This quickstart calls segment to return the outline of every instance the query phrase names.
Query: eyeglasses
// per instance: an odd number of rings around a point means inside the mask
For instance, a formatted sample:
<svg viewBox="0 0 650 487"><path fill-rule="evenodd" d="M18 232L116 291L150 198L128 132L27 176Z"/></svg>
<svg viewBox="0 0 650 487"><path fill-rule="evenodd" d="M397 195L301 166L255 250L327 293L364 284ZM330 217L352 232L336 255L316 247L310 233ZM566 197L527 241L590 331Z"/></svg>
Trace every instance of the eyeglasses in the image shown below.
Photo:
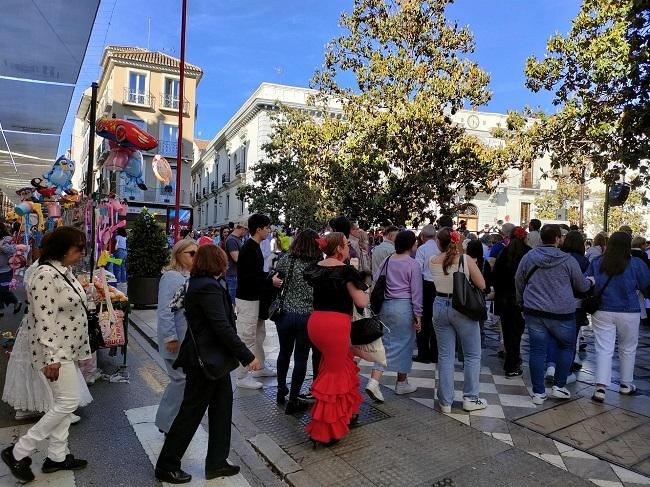
<svg viewBox="0 0 650 487"><path fill-rule="evenodd" d="M194 250L190 251L187 251L183 253L188 254L192 257L194 257L196 253L196 251Z"/></svg>

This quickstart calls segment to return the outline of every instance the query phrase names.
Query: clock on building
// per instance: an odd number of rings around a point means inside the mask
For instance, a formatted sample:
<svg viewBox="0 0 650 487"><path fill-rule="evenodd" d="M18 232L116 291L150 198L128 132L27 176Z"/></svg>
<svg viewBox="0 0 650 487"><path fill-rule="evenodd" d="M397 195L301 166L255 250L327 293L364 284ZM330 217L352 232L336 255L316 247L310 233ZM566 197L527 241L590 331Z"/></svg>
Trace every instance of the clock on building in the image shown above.
<svg viewBox="0 0 650 487"><path fill-rule="evenodd" d="M468 116L467 123L470 129L475 129L479 127L479 119L477 115L472 115Z"/></svg>

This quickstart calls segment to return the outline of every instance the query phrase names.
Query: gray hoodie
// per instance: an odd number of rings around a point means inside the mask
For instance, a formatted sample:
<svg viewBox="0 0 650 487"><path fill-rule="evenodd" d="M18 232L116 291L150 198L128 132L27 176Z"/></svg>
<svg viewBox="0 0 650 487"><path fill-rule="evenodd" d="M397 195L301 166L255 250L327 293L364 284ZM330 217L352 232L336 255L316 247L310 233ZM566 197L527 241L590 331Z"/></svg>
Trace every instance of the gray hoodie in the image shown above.
<svg viewBox="0 0 650 487"><path fill-rule="evenodd" d="M520 262L515 278L515 283L518 303L523 303L524 312L530 314L556 319L569 319L574 316L576 305L574 297L574 291L585 292L591 287L591 282L583 275L575 258L554 246L542 245L527 253ZM535 265L539 267L525 285L525 280Z"/></svg>

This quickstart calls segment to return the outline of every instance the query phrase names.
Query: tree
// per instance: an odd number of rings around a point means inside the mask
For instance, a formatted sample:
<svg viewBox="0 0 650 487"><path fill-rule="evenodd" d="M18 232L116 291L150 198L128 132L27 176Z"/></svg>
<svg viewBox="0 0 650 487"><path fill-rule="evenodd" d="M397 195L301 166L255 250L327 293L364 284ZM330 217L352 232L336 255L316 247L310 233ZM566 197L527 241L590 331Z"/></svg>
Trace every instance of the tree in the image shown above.
<svg viewBox="0 0 650 487"><path fill-rule="evenodd" d="M650 2L646 0L584 0L579 13L573 21L571 31L564 36L557 34L551 37L547 45L547 53L543 59L529 58L526 65L527 86L533 91L549 90L554 92L553 104L560 108L550 116L541 116L528 127L524 140L536 148L537 152L550 151L553 168L569 170L577 180L584 166L590 167L591 175L611 184L626 176L634 188L647 186L650 181L650 172L647 161L650 156L650 82L648 73L650 40Z"/></svg>
<svg viewBox="0 0 650 487"><path fill-rule="evenodd" d="M339 25L346 31L327 45L323 68L316 72L311 84L319 92L312 101L316 110L325 114L323 120L311 123L303 119L291 126L280 121L266 151L267 157L256 171L256 183L242 190L253 208L274 208L288 216L299 205L303 214L322 208L321 214L340 213L375 224L389 221L402 225L412 218L430 216L426 210L435 201L446 211L453 211L482 191L491 192L503 177L512 160L510 152L502 148L489 148L451 121L450 115L462 107L476 108L488 102L491 95L488 89L489 76L467 57L474 50L473 37L469 29L448 21L443 13L452 0L355 0L352 12L343 14ZM342 119L328 117L328 103L333 100L342 104ZM298 197L305 196L301 203L284 200L290 194L289 185L298 183ZM351 78L357 83L353 88L344 86L342 82ZM313 141L302 140L307 132Z"/></svg>
<svg viewBox="0 0 650 487"><path fill-rule="evenodd" d="M555 190L548 190L543 192L538 195L534 202L536 210L535 217L542 220L556 220L556 211L562 208L566 208L569 222L577 224L580 218L579 210L580 192L580 186L571 181L568 177L563 177L556 174L553 178L557 184ZM585 188L585 199L589 196L588 188Z"/></svg>
<svg viewBox="0 0 650 487"><path fill-rule="evenodd" d="M632 190L624 206L610 207L608 217L608 225L610 232L616 231L623 225L628 225L632 228L634 235L645 235L647 229L646 219L648 215L648 208L644 204L644 193ZM587 212L586 224L594 226L597 232L603 230L604 216L604 192L597 192L592 197L597 201Z"/></svg>
<svg viewBox="0 0 650 487"><path fill-rule="evenodd" d="M152 214L144 207L135 221L128 238L128 249L126 265L127 271L129 278L137 278L160 277L163 268L169 261L169 252L167 240L164 231L156 221L155 215Z"/></svg>

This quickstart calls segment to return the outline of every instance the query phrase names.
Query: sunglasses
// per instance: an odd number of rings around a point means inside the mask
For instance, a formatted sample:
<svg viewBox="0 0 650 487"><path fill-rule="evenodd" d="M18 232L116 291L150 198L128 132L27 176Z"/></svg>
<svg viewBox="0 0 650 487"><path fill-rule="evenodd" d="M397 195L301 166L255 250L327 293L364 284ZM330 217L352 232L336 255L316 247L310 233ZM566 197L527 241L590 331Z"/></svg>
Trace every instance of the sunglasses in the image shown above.
<svg viewBox="0 0 650 487"><path fill-rule="evenodd" d="M183 253L188 254L192 257L194 257L196 253L196 251L194 250L190 251L187 251Z"/></svg>

